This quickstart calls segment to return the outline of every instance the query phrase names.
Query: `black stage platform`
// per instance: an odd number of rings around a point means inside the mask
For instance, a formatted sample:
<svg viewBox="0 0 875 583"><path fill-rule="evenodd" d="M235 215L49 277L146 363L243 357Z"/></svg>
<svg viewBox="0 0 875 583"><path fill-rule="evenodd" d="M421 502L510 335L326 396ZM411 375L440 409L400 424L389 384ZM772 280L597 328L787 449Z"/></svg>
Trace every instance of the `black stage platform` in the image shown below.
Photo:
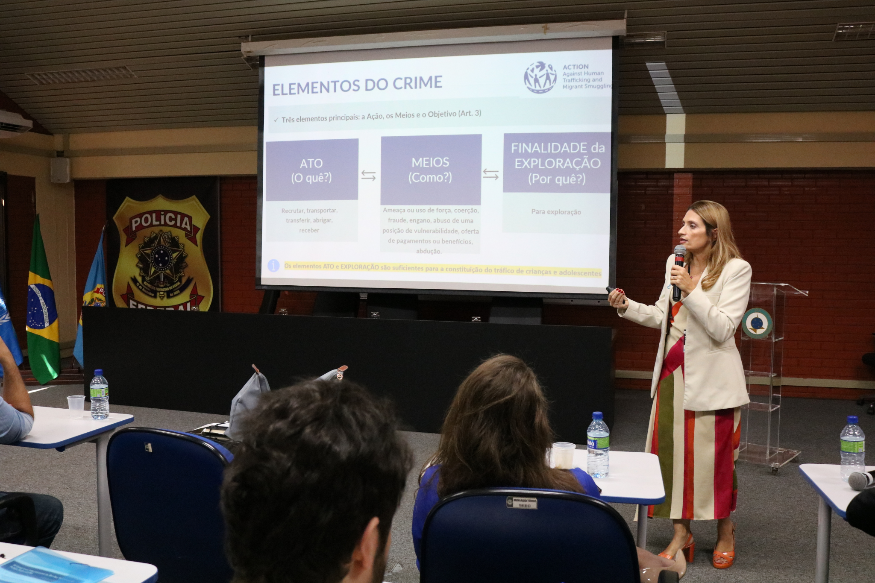
<svg viewBox="0 0 875 583"><path fill-rule="evenodd" d="M538 375L551 403L551 421L559 439L583 444L593 410L602 410L609 425L613 424L614 402L611 339L611 328L263 315L205 312L195 313L112 308L83 308L84 353L87 361L86 389L94 368L102 368L110 386L110 403L206 413L228 413L233 396L252 374L251 363L257 364L275 390L293 383L296 379L317 376L340 365L349 365L348 378L394 400L405 429L438 433L447 408L459 383L481 360L500 352L517 355L530 364Z"/></svg>

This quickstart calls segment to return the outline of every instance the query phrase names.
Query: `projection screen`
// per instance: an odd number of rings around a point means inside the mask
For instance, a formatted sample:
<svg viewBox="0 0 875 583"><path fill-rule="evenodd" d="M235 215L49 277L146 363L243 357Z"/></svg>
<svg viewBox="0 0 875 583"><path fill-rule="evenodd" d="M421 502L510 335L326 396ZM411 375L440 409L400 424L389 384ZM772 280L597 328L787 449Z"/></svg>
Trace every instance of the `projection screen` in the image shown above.
<svg viewBox="0 0 875 583"><path fill-rule="evenodd" d="M553 298L601 298L614 279L616 219L616 36L313 52L262 57L257 285L262 288L525 295Z"/></svg>

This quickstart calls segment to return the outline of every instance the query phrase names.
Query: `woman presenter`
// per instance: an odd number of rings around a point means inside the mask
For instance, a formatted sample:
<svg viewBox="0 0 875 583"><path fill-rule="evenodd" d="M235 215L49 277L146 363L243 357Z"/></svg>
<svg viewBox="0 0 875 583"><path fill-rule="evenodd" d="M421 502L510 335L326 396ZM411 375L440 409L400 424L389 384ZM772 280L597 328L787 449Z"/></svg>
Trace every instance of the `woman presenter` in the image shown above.
<svg viewBox="0 0 875 583"><path fill-rule="evenodd" d="M734 240L728 210L716 202L699 200L688 209L679 232L680 242L686 249L684 267L675 265L674 255L668 258L661 295L655 305L644 305L628 299L622 290L612 290L608 300L621 317L662 331L651 391L653 403L645 450L659 456L666 496L664 503L650 508L650 515L674 520L674 536L662 556L673 557L680 549L691 562L695 543L689 526L692 520L717 520L717 540L712 559L713 566L719 569L729 568L735 560L735 526L729 515L736 508L737 492L735 465L740 435L740 407L749 402L741 359L735 344L734 336L748 304L752 268L741 256ZM681 300L673 301L673 285L681 290Z"/></svg>

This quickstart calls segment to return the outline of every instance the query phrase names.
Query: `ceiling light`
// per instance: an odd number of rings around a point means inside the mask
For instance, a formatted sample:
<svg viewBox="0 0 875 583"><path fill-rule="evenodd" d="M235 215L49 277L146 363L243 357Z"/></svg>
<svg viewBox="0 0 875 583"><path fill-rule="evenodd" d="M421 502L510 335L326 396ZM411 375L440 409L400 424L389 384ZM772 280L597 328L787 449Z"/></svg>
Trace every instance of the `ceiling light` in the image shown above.
<svg viewBox="0 0 875 583"><path fill-rule="evenodd" d="M680 99L674 85L666 64L663 62L646 63L646 65L661 103L666 114L680 114L684 113Z"/></svg>
<svg viewBox="0 0 875 583"><path fill-rule="evenodd" d="M621 37L624 48L665 48L666 44L666 31L658 31L652 32L628 33L625 37Z"/></svg>
<svg viewBox="0 0 875 583"><path fill-rule="evenodd" d="M837 24L833 40L834 42L839 41L869 40L875 40L875 22L864 22L862 23L841 23Z"/></svg>
<svg viewBox="0 0 875 583"><path fill-rule="evenodd" d="M111 67L72 70L25 73L33 82L39 85L61 84L102 81L135 78L137 76L127 66Z"/></svg>

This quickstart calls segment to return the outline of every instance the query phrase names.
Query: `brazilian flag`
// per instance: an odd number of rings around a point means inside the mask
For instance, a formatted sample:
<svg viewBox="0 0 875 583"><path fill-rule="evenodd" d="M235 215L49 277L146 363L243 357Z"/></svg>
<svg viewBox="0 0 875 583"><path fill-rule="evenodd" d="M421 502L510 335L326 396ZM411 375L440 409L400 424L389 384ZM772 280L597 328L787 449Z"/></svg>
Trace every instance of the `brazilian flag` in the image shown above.
<svg viewBox="0 0 875 583"><path fill-rule="evenodd" d="M34 226L28 285L27 318L26 333L27 331L28 355L32 372L40 384L45 384L56 378L60 371L60 357L58 315L55 302L54 292L40 229L39 215L37 215Z"/></svg>

